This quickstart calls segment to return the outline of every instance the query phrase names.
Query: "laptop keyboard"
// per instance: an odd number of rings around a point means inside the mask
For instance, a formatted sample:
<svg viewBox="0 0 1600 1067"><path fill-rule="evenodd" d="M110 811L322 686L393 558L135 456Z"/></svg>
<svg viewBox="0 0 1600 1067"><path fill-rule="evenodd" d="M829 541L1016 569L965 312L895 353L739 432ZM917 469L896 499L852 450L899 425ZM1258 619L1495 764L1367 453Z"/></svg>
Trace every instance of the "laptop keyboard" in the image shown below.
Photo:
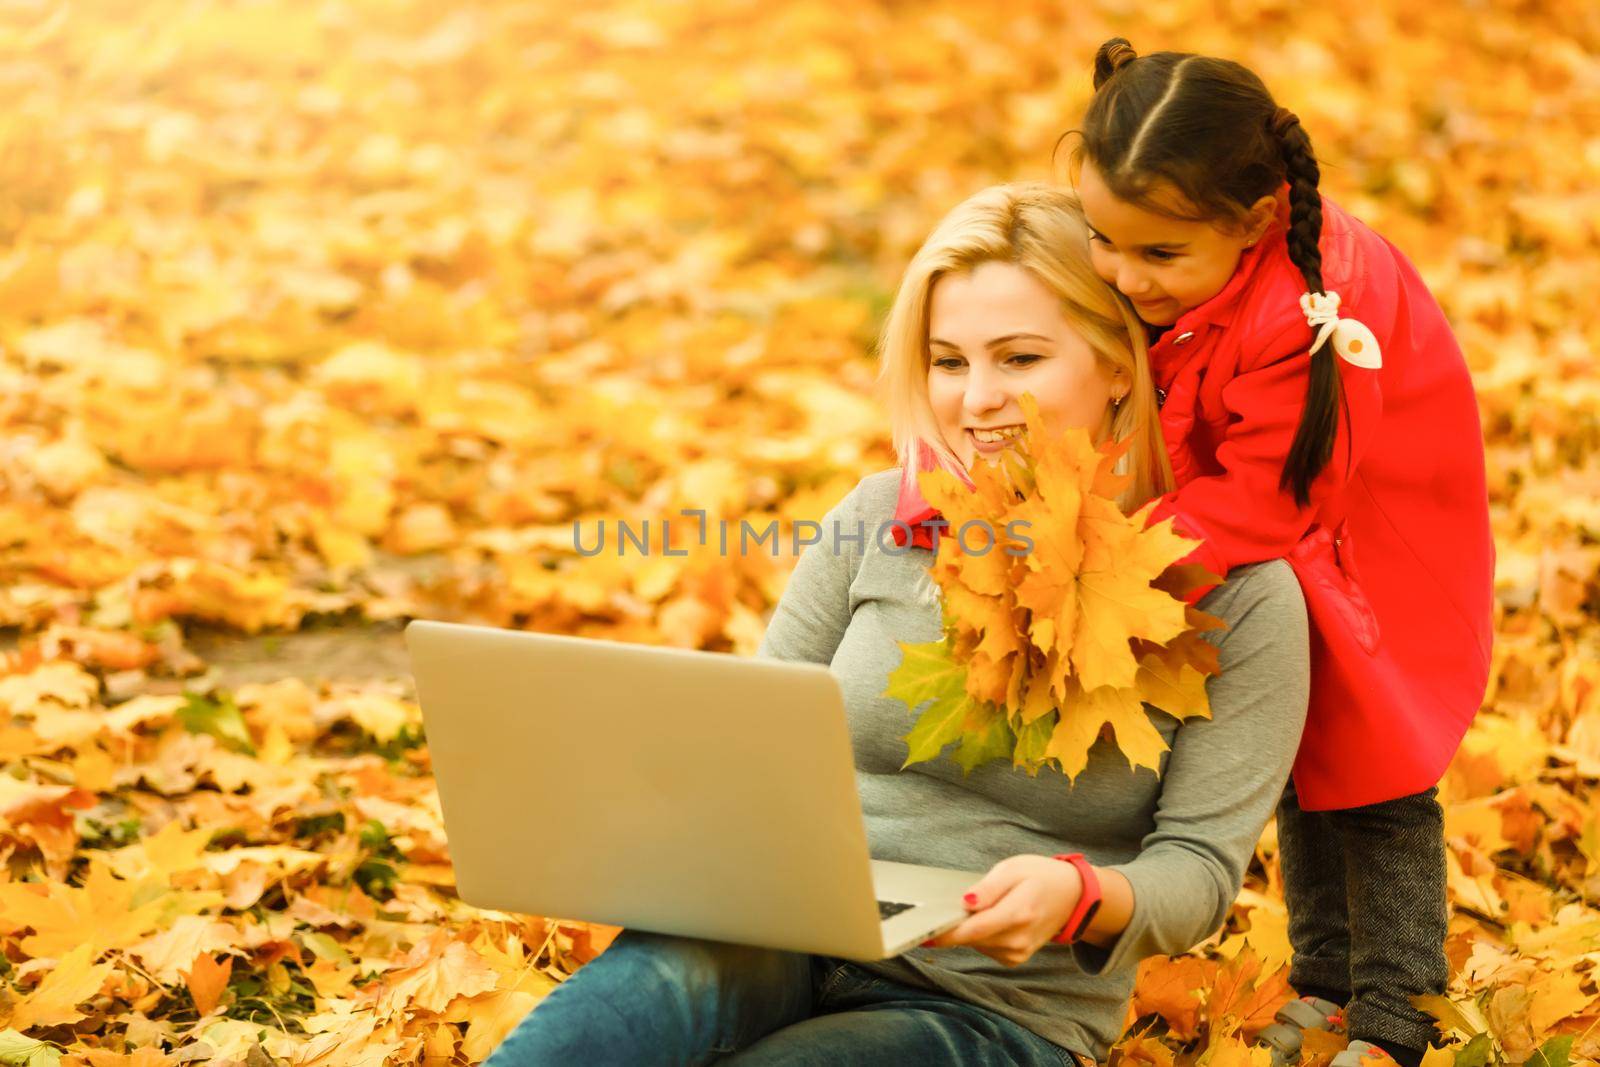
<svg viewBox="0 0 1600 1067"><path fill-rule="evenodd" d="M878 900L878 906L881 920L885 920L910 909L916 906L915 904Z"/></svg>

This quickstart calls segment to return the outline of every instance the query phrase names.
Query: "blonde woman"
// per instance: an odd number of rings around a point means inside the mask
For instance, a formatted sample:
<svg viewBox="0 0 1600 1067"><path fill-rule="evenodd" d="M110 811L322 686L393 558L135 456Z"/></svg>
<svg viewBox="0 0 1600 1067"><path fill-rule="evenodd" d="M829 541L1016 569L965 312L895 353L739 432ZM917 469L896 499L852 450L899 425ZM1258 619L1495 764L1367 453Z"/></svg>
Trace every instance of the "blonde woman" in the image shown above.
<svg viewBox="0 0 1600 1067"><path fill-rule="evenodd" d="M951 759L920 763L901 771L911 719L904 704L881 696L903 641L928 642L941 636L940 605L927 570L939 521L916 491L912 469L940 463L955 472L993 461L1023 418L1018 398L1032 392L1052 429L1075 425L1131 442L1126 461L1135 478L1123 505L1131 510L1171 485L1141 333L1128 307L1093 271L1078 202L1066 191L1028 182L987 189L953 209L914 256L885 327L880 375L901 465L867 476L823 519L824 537L803 552L757 655L830 665L844 692L868 837L873 858L977 871L964 922L899 958L860 962L628 930L530 1013L488 1060L492 1066L641 1064L1080 1064L1103 1057L1117 1035L1140 958L1186 950L1222 925L1256 842L1285 785L1303 725L1308 689L1307 623L1298 583L1281 560L1237 569L1199 605L1231 625L1214 634L1224 670L1208 683L1212 720L1151 717L1169 745L1160 775L1132 770L1117 750L1101 741L1074 782L1047 768L1033 778L998 760L965 775Z"/></svg>

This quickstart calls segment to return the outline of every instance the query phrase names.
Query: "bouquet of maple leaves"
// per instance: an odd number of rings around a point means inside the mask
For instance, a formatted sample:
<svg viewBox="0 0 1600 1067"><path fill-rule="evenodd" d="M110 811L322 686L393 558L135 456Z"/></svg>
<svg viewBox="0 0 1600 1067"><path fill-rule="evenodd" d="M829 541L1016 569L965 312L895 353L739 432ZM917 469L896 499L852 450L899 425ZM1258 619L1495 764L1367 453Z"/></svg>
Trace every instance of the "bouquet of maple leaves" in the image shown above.
<svg viewBox="0 0 1600 1067"><path fill-rule="evenodd" d="M993 464L975 462L970 489L945 470L920 472L920 490L949 523L929 571L941 591L944 637L928 644L901 642L902 659L883 694L923 711L906 738L910 750L904 766L937 758L951 743L960 743L953 756L966 770L1003 757L1032 775L1052 764L1071 780L1087 766L1090 748L1103 736L1119 747L1133 769L1143 765L1160 774L1160 756L1168 747L1148 715L1146 704L1179 719L1211 716L1204 681L1219 670L1217 650L1202 634L1225 623L1184 603L1183 596L1197 587L1222 581L1197 564L1177 564L1198 543L1173 531L1171 519L1146 526L1154 501L1129 515L1115 501L1131 479L1114 471L1127 444L1094 445L1087 431L1076 427L1049 439L1032 394L1021 397L1027 429ZM973 519L987 535L955 537ZM1032 544L1012 536L1020 527Z"/></svg>

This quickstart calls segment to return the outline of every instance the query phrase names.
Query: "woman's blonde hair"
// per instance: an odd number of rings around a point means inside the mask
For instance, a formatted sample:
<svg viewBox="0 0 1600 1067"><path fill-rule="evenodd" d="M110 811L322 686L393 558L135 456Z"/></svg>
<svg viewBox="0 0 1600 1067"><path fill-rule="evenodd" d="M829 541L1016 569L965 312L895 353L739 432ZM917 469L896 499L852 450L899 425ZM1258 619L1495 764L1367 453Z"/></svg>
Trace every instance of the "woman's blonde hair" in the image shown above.
<svg viewBox="0 0 1600 1067"><path fill-rule="evenodd" d="M909 263L882 332L877 384L890 416L894 446L907 483L915 485L920 445L927 445L941 467L954 474L965 469L940 435L928 395L930 295L935 282L946 273L964 273L987 261L1008 262L1027 270L1060 299L1064 316L1088 344L1104 368L1125 371L1132 388L1099 431L1118 441L1131 440L1122 468L1133 480L1119 501L1126 512L1171 489L1174 479L1161 434L1143 327L1130 306L1094 272L1089 256L1088 233L1077 197L1069 190L1041 182L1021 182L988 187L961 203L942 219Z"/></svg>

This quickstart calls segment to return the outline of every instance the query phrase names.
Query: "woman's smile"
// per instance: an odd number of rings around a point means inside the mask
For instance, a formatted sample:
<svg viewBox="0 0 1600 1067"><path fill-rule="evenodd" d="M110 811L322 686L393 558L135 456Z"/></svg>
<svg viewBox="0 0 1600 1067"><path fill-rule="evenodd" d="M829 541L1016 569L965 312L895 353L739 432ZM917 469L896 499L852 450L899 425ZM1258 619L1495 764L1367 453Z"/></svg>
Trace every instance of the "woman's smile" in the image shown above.
<svg viewBox="0 0 1600 1067"><path fill-rule="evenodd" d="M967 427L967 434L974 448L980 452L990 454L999 452L1013 441L1025 435L1027 429L1021 425L1014 425L994 430Z"/></svg>

